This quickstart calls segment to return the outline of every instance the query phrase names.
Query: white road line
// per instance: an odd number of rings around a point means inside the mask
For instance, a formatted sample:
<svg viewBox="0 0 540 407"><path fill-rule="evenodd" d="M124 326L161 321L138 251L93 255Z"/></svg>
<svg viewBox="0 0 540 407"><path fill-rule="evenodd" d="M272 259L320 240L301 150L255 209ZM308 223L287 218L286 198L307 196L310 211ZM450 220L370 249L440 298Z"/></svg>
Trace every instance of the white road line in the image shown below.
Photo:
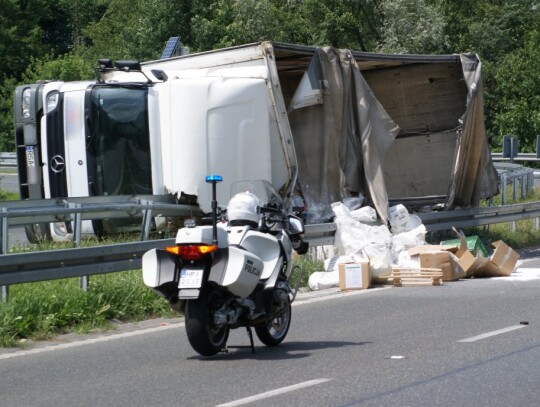
<svg viewBox="0 0 540 407"><path fill-rule="evenodd" d="M298 390L319 384L333 380L332 378L320 378L322 379L317 379L277 389L256 395L241 399L216 406L217 407L229 407L238 406L250 403L261 400L293 391Z"/></svg>
<svg viewBox="0 0 540 407"><path fill-rule="evenodd" d="M56 344L24 351L17 351L12 353L0 354L0 360L43 353L64 349L74 348L87 345L110 341L113 340L136 336L150 333L157 332L179 327L184 326L184 322L165 325L117 334L114 334L67 343Z"/></svg>
<svg viewBox="0 0 540 407"><path fill-rule="evenodd" d="M528 325L514 325L516 326L512 326L498 330L486 333L476 336L460 340L458 342L464 343L468 343L473 342L494 336L515 330L526 327Z"/></svg>

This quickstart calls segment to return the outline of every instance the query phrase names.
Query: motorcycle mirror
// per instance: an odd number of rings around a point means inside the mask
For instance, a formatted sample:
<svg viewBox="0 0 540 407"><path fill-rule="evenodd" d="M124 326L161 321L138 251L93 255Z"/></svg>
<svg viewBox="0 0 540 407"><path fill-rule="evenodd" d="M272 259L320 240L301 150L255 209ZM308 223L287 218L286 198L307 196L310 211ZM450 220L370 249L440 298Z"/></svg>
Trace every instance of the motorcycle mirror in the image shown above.
<svg viewBox="0 0 540 407"><path fill-rule="evenodd" d="M299 234L304 233L304 228L303 224L301 220L294 216L289 216L289 231L293 234Z"/></svg>

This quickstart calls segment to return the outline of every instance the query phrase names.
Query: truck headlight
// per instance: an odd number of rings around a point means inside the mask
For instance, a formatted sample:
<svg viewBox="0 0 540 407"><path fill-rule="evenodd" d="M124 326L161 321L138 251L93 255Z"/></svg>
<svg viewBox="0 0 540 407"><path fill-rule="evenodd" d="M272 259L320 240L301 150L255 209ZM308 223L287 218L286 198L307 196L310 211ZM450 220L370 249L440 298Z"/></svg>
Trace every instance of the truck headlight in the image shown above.
<svg viewBox="0 0 540 407"><path fill-rule="evenodd" d="M23 91L22 96L22 118L26 118L30 117L30 105L32 88L27 88Z"/></svg>
<svg viewBox="0 0 540 407"><path fill-rule="evenodd" d="M46 104L46 109L47 113L51 112L52 111L57 107L59 98L59 93L57 92L52 92L47 95Z"/></svg>

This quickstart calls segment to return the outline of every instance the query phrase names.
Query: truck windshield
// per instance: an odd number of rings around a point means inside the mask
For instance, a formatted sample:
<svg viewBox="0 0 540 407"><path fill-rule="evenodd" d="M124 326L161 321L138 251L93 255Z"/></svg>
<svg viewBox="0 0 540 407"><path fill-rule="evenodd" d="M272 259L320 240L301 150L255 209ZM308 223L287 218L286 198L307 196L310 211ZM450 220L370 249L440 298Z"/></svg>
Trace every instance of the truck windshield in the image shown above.
<svg viewBox="0 0 540 407"><path fill-rule="evenodd" d="M140 87L97 86L92 89L90 96L90 115L88 123L87 153L90 190L92 195L152 194L150 151L147 106L147 88Z"/></svg>

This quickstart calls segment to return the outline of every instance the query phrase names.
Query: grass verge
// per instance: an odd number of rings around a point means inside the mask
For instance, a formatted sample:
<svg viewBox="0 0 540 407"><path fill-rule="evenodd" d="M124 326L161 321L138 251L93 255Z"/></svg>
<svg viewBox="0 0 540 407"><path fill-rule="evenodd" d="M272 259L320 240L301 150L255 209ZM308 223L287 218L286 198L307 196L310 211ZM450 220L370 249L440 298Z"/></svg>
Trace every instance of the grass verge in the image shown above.
<svg viewBox="0 0 540 407"><path fill-rule="evenodd" d="M0 345L5 347L22 345L26 339L42 340L60 334L70 332L84 333L93 330L110 328L113 321L136 321L161 316L172 316L173 314L166 301L144 286L141 270L93 276L88 291L84 291L79 288L79 278L15 285L10 287L10 298L8 303L0 303Z"/></svg>

